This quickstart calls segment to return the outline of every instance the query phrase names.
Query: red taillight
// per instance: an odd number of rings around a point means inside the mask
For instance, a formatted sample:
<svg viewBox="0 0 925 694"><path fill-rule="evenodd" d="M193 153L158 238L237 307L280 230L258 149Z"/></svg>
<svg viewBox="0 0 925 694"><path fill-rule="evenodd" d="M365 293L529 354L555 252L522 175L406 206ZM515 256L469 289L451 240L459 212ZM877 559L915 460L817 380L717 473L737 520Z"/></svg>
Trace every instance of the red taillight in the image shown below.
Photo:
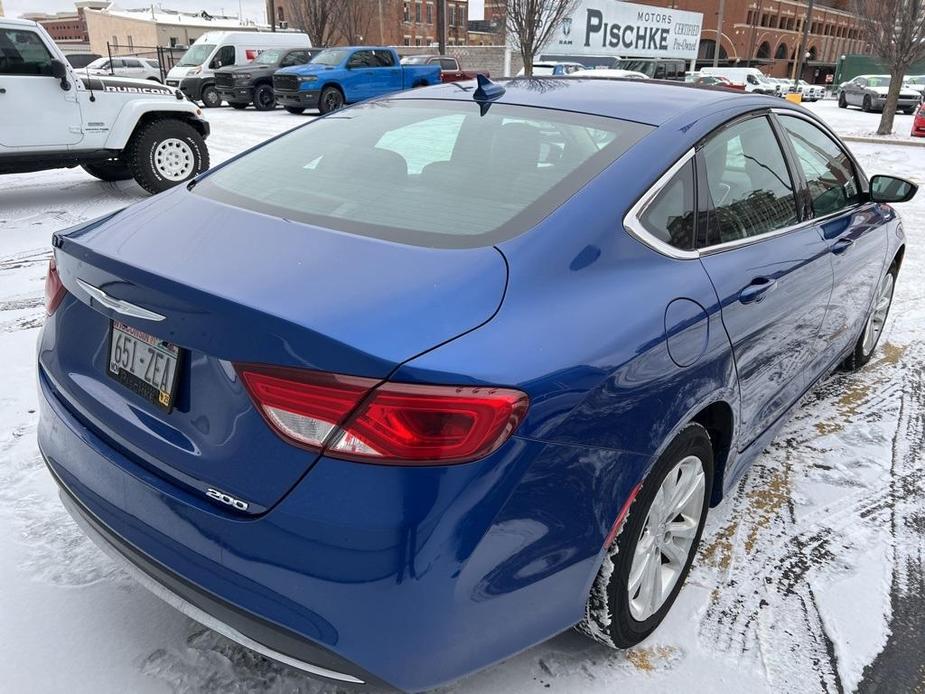
<svg viewBox="0 0 925 694"><path fill-rule="evenodd" d="M332 457L392 464L446 464L468 462L488 455L509 438L526 413L528 398L523 392L509 389L385 383L377 386L376 380L289 369L243 366L238 367L251 395L274 430L288 440L313 449L322 449Z"/></svg>
<svg viewBox="0 0 925 694"><path fill-rule="evenodd" d="M61 281L57 268L55 256L53 254L49 260L48 270L45 281L45 294L46 312L48 316L52 315L60 304L67 292Z"/></svg>

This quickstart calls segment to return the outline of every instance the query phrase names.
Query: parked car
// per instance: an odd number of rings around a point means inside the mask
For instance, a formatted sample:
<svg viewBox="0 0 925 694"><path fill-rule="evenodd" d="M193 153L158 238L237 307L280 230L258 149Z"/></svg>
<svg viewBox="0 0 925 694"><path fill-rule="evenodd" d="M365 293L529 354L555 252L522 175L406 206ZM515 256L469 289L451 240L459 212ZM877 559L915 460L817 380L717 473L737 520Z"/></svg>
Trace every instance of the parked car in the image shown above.
<svg viewBox="0 0 925 694"><path fill-rule="evenodd" d="M651 79L658 79L676 81L684 81L688 64L685 60L677 59L615 59L610 68L641 72Z"/></svg>
<svg viewBox="0 0 925 694"><path fill-rule="evenodd" d="M904 87L919 93L921 99L925 98L925 75L909 75L904 78L903 83Z"/></svg>
<svg viewBox="0 0 925 694"><path fill-rule="evenodd" d="M85 75L104 76L109 75L119 77L127 77L137 79L142 79L160 82L161 78L160 66L155 60L133 57L121 57L117 58L100 58L88 64L82 71Z"/></svg>
<svg viewBox="0 0 925 694"><path fill-rule="evenodd" d="M780 86L772 81L757 68L739 67L706 67L701 70L702 75L722 76L749 93L776 95Z"/></svg>
<svg viewBox="0 0 925 694"><path fill-rule="evenodd" d="M0 174L80 167L93 177L108 182L134 179L144 189L154 194L187 182L209 167L209 154L205 141L210 131L208 122L201 117L201 110L174 90L156 82L101 75L88 75L85 69L75 70L43 27L36 22L0 17L0 124Z"/></svg>
<svg viewBox="0 0 925 694"><path fill-rule="evenodd" d="M797 83L797 90L801 95L803 101L813 102L825 98L825 87L822 85L812 85L801 79Z"/></svg>
<svg viewBox="0 0 925 694"><path fill-rule="evenodd" d="M485 70L463 70L460 66L457 58L451 56L433 55L416 55L401 58L400 63L403 65L439 65L441 70L441 76L442 82L455 82L476 79L477 75L482 75L486 77L490 77L490 73Z"/></svg>
<svg viewBox="0 0 925 694"><path fill-rule="evenodd" d="M394 92L438 84L442 81L440 65L402 65L395 49L385 47L357 46L325 49L308 64L280 69L273 76L275 99L291 113L298 114L309 108L317 108L322 114L337 110L348 104Z"/></svg>
<svg viewBox="0 0 925 694"><path fill-rule="evenodd" d="M274 48L263 51L254 61L247 65L223 69L215 71L215 86L220 98L234 108L243 109L253 103L256 110L263 111L276 109L276 101L273 89L273 75L278 68L308 64L323 49L311 48L285 49Z"/></svg>
<svg viewBox="0 0 925 694"><path fill-rule="evenodd" d="M719 75L700 75L687 82L699 86L711 86L744 91L744 85L737 85L727 78Z"/></svg>
<svg viewBox="0 0 925 694"><path fill-rule="evenodd" d="M221 106L222 100L215 85L215 71L224 68L249 65L266 49L308 49L312 47L308 34L293 32L220 31L212 31L201 34L166 75L166 84L178 88L193 101L200 101L208 108Z"/></svg>
<svg viewBox="0 0 925 694"><path fill-rule="evenodd" d="M851 105L861 107L863 111L868 112L875 110L882 110L885 104L891 80L890 75L860 75L842 85L838 99L839 108L846 108ZM899 95L896 108L907 114L913 114L921 101L920 94L916 91L902 86Z"/></svg>
<svg viewBox="0 0 925 694"><path fill-rule="evenodd" d="M612 78L627 79L648 80L649 76L641 72L630 70L600 68L596 69L587 69L574 71L568 75L569 77L596 78Z"/></svg>
<svg viewBox="0 0 925 694"><path fill-rule="evenodd" d="M925 137L925 103L917 109L913 123L911 135L915 137Z"/></svg>
<svg viewBox="0 0 925 694"><path fill-rule="evenodd" d="M550 76L563 76L568 75L578 70L582 70L586 69L585 65L575 62L535 62L533 65L533 77ZM525 74L525 72L523 68L515 75L522 78Z"/></svg>
<svg viewBox="0 0 925 694"><path fill-rule="evenodd" d="M46 287L48 315L38 341L39 448L70 512L94 539L137 568L146 585L194 618L264 654L332 680L429 691L578 625L608 646L627 647L647 638L664 619L692 566L709 508L727 496L814 385L836 368L859 369L875 355L906 248L902 224L891 203L911 199L917 186L892 176L868 177L823 120L788 102L769 110L767 98L665 83L561 79L549 90L519 79L462 92L452 83L372 100L294 129L162 196L56 234Z"/></svg>
<svg viewBox="0 0 925 694"><path fill-rule="evenodd" d="M83 68L101 57L98 53L69 53L64 55L68 63L74 68Z"/></svg>

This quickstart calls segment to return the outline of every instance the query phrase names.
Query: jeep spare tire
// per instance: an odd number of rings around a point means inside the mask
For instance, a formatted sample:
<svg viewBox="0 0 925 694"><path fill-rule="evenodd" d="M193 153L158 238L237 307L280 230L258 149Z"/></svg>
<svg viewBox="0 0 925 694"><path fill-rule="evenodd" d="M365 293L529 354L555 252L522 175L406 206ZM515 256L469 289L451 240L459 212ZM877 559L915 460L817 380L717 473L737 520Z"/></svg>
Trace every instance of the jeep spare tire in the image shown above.
<svg viewBox="0 0 925 694"><path fill-rule="evenodd" d="M135 132L123 156L137 183L147 191L156 194L189 180L209 168L209 156L204 140L198 131L190 124L180 120L167 118L153 121L142 126Z"/></svg>

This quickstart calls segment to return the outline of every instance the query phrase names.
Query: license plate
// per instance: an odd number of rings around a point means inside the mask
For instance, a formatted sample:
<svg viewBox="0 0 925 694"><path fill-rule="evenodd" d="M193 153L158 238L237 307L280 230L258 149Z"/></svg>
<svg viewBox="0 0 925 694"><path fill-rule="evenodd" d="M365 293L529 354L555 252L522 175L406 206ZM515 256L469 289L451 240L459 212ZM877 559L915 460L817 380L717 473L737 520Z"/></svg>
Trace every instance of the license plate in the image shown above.
<svg viewBox="0 0 925 694"><path fill-rule="evenodd" d="M179 347L114 320L111 329L108 371L110 376L143 398L169 411L174 404L179 360Z"/></svg>

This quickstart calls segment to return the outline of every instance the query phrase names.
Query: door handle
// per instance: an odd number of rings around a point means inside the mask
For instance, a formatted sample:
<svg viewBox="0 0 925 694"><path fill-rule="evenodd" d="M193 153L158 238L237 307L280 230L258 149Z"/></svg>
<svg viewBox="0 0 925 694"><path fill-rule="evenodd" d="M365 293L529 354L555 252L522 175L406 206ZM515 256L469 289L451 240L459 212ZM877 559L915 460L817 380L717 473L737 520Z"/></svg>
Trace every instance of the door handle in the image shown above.
<svg viewBox="0 0 925 694"><path fill-rule="evenodd" d="M831 252L834 254L839 255L844 253L851 248L854 244L854 240L846 238L836 241L831 247Z"/></svg>
<svg viewBox="0 0 925 694"><path fill-rule="evenodd" d="M777 280L769 277L757 277L739 293L739 300L742 304L757 303L763 300L767 293L774 290L777 285Z"/></svg>

